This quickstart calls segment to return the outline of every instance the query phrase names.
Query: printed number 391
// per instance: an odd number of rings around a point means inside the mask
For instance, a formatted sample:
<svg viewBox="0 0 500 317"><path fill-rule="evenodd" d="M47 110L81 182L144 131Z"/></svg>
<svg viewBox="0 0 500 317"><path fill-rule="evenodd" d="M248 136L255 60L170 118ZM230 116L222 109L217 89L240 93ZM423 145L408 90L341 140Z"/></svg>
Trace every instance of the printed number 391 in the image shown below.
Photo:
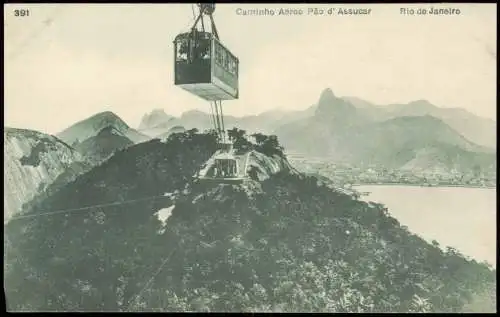
<svg viewBox="0 0 500 317"><path fill-rule="evenodd" d="M28 9L22 9L20 10L14 10L14 16L19 17L24 17L29 16L29 12L30 13Z"/></svg>

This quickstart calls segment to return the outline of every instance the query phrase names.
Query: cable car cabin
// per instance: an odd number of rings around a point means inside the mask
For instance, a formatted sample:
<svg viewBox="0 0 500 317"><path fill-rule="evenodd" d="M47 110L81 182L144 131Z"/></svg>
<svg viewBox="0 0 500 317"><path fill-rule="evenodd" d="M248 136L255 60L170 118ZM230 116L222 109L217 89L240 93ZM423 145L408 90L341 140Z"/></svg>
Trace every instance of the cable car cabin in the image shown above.
<svg viewBox="0 0 500 317"><path fill-rule="evenodd" d="M183 33L179 34L174 40L175 60L175 84L188 91L208 101L225 100L238 99L239 92L238 87L238 68L239 60L214 37L211 33L194 30L193 32Z"/></svg>

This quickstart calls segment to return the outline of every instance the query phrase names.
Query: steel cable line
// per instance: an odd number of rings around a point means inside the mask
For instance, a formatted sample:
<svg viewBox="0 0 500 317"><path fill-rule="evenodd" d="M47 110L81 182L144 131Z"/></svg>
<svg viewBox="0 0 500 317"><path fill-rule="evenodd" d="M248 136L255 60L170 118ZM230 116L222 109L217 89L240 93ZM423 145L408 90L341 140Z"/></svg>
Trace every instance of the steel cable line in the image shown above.
<svg viewBox="0 0 500 317"><path fill-rule="evenodd" d="M105 204L101 204L79 208L70 209L64 210L59 210L51 212L40 214L27 215L15 217L16 219L29 218L44 215L49 215L53 214L66 212L79 211L93 208L97 208L106 206L110 206L123 204L140 201L162 197L167 197L162 195L160 196L154 196L131 200L120 202L111 203ZM147 289L162 270L175 251L177 250L177 247L172 250L162 262L158 268L153 274L143 287L133 298L125 307L128 308L137 301L145 290ZM12 220L15 218L10 218Z"/></svg>
<svg viewBox="0 0 500 317"><path fill-rule="evenodd" d="M193 5L191 6L193 15L192 21L191 19L185 26L181 28L179 33L184 33L184 31L191 30L192 28L192 26L196 20L196 18L197 18L195 14Z"/></svg>
<svg viewBox="0 0 500 317"><path fill-rule="evenodd" d="M90 209L103 207L120 205L127 204L140 201L151 200L158 198L164 197L165 198L169 198L164 195L159 195L157 196L153 196L136 199L131 200L121 201L110 203L100 204L82 207L76 208L64 209L45 212L33 214L29 214L16 216L9 219L8 222L18 220L18 219L35 218L41 216L49 216L54 214L58 214L69 213L77 211L82 211ZM5 220L4 223L5 225Z"/></svg>
<svg viewBox="0 0 500 317"><path fill-rule="evenodd" d="M191 5L191 6L193 17L193 21L195 21L196 17L195 11L194 8L194 4Z"/></svg>
<svg viewBox="0 0 500 317"><path fill-rule="evenodd" d="M156 271L151 277L148 281L132 300L128 302L128 303L125 308L126 309L127 309L139 299L142 294L150 285L162 270L165 265L173 254L177 249L177 247L171 251L163 261L159 267Z"/></svg>

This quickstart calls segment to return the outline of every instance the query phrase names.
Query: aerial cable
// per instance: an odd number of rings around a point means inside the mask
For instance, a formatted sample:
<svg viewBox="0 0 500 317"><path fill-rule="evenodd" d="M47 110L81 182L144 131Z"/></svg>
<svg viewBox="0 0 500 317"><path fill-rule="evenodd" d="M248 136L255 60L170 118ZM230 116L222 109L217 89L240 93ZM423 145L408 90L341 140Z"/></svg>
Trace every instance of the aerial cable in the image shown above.
<svg viewBox="0 0 500 317"><path fill-rule="evenodd" d="M154 196L137 199L111 203L101 204L77 208L57 210L48 212L32 214L21 215L10 218L8 222L16 220L21 219L33 218L41 216L47 216L55 214L59 214L68 213L79 211L83 211L96 208L111 206L121 205L140 201L151 200L162 197L166 198L166 196L163 195L159 196ZM5 225L5 220L4 223Z"/></svg>
<svg viewBox="0 0 500 317"><path fill-rule="evenodd" d="M127 308L132 304L138 300L142 294L150 285L157 276L161 271L172 255L177 249L177 246L175 249L171 251L167 257L166 257L157 270L148 281L145 285L137 294L133 299L134 300L129 301L129 302L126 308Z"/></svg>
<svg viewBox="0 0 500 317"><path fill-rule="evenodd" d="M215 25L214 19L212 14L209 15L209 16L211 23L211 30L214 34L217 39L218 41L219 39L219 37L217 29Z"/></svg>
<svg viewBox="0 0 500 317"><path fill-rule="evenodd" d="M193 19L188 22L185 26L181 28L179 33L183 33L188 30L190 30L194 27L194 23L196 22L197 17L195 15L193 7L192 6L193 18Z"/></svg>
<svg viewBox="0 0 500 317"><path fill-rule="evenodd" d="M196 17L195 11L194 8L194 4L192 4L191 7L192 12L193 16L193 21L195 21Z"/></svg>
<svg viewBox="0 0 500 317"><path fill-rule="evenodd" d="M201 20L202 31L205 32L204 20L203 15L200 20Z"/></svg>

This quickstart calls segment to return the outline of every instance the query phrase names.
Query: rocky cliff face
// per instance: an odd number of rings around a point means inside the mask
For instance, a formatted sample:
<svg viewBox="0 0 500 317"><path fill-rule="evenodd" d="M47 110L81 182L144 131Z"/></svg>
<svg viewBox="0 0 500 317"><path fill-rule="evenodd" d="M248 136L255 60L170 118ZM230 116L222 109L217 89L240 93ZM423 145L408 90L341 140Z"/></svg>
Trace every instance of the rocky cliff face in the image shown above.
<svg viewBox="0 0 500 317"><path fill-rule="evenodd" d="M263 181L280 172L286 172L292 174L298 174L295 170L286 159L277 155L272 156L268 156L257 151L250 151L249 156L248 169L252 168L253 166L257 168L257 174L259 181Z"/></svg>
<svg viewBox="0 0 500 317"><path fill-rule="evenodd" d="M7 220L20 210L23 204L34 197L38 192L42 190L58 177L62 173L74 162L82 160L82 157L72 148L60 140L53 136L30 130L4 128L4 221Z"/></svg>

